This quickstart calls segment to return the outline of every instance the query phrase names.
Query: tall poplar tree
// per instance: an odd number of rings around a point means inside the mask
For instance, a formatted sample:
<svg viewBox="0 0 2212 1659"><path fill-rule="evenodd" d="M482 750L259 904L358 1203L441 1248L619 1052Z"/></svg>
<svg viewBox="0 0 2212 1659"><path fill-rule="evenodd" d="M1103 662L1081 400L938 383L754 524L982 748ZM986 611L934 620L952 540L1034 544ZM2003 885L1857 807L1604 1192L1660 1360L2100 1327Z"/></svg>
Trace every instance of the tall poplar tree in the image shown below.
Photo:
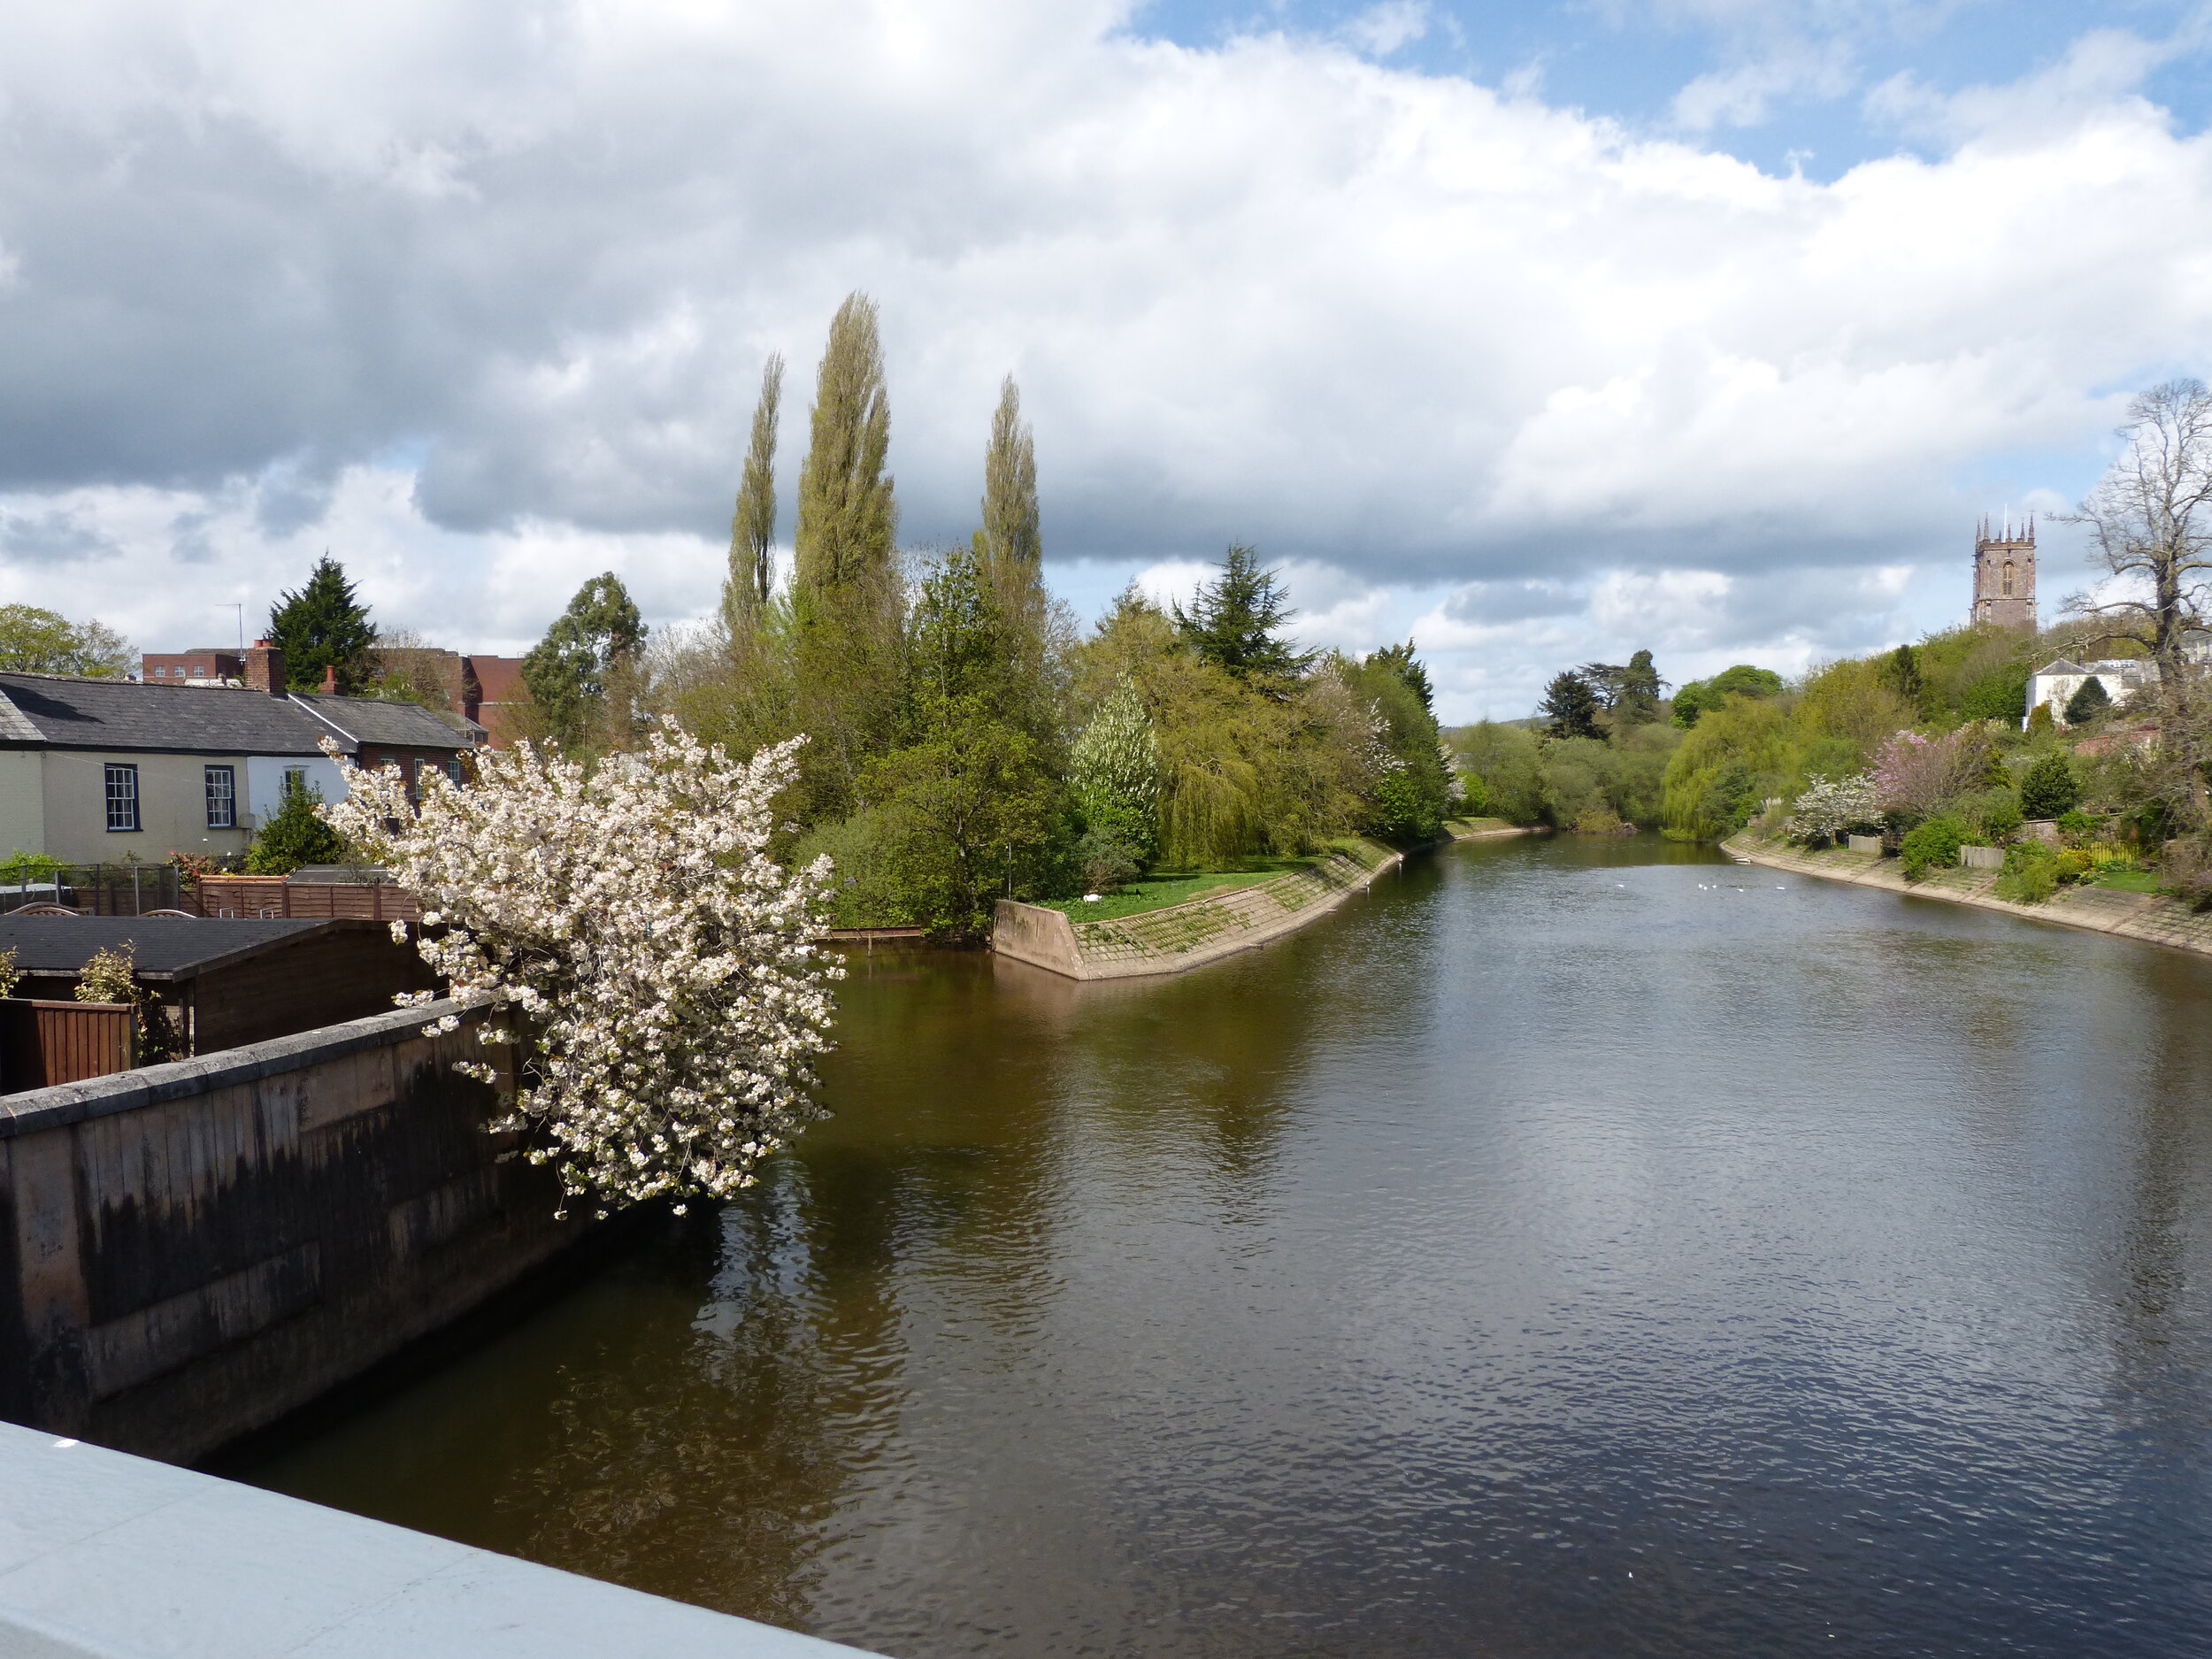
<svg viewBox="0 0 2212 1659"><path fill-rule="evenodd" d="M777 514L773 472L784 361L780 352L768 357L752 423L749 445L733 517L727 574L722 595L722 615L733 640L757 626L764 615L772 587L772 549Z"/></svg>
<svg viewBox="0 0 2212 1659"><path fill-rule="evenodd" d="M884 470L888 438L888 414L876 304L857 290L842 302L832 322L818 373L809 449L800 478L795 542L797 586L815 596L865 583L891 567L897 518L893 480Z"/></svg>
<svg viewBox="0 0 2212 1659"><path fill-rule="evenodd" d="M983 525L978 547L994 584L1003 595L1038 580L1041 557L1036 466L1032 429L1020 418L1019 392L1010 374L1004 379L987 449L984 494L981 503Z"/></svg>

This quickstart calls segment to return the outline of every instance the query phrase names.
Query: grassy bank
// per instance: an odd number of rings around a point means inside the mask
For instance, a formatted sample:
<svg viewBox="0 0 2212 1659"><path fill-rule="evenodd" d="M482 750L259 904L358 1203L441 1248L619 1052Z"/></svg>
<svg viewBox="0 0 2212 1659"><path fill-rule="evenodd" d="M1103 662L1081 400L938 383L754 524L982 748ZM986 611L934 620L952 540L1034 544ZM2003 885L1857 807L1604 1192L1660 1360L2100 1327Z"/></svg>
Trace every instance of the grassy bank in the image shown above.
<svg viewBox="0 0 2212 1659"><path fill-rule="evenodd" d="M1344 853L1369 869L1388 855L1373 843L1350 840L1333 842L1313 854L1301 856L1255 857L1227 872L1156 871L1091 903L1079 898L1045 902L1041 907L1061 910L1078 921L1111 920L1153 911L1208 895L1254 886L1313 866L1333 852Z"/></svg>

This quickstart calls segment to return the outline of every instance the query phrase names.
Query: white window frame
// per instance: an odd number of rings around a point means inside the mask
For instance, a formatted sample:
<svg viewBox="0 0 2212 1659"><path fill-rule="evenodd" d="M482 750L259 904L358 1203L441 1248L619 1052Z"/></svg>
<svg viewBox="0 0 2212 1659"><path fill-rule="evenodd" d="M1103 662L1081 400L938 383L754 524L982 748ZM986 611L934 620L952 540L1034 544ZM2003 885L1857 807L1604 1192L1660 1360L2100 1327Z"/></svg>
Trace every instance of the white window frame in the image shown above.
<svg viewBox="0 0 2212 1659"><path fill-rule="evenodd" d="M236 769L230 765L208 764L204 768L206 810L206 827L212 829L233 829L237 827L237 800ZM220 781L219 794L218 788L219 777Z"/></svg>
<svg viewBox="0 0 2212 1659"><path fill-rule="evenodd" d="M105 763L104 774L107 833L139 833L142 827L138 765L127 763ZM118 823L119 807L128 822Z"/></svg>

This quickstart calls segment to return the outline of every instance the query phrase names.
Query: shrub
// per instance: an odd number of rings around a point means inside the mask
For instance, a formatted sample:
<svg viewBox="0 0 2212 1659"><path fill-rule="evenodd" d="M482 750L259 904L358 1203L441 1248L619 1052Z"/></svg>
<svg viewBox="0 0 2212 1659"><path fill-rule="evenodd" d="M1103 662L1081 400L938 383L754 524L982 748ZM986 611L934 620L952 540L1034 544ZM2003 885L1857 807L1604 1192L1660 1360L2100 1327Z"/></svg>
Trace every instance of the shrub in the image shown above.
<svg viewBox="0 0 2212 1659"><path fill-rule="evenodd" d="M2058 880L2064 883L2077 882L2097 868L2097 862L2089 851L2078 849L2067 849L2058 853L2054 860Z"/></svg>
<svg viewBox="0 0 2212 1659"><path fill-rule="evenodd" d="M1978 832L1990 842L2001 842L2020 829L2024 819L2017 795L2009 789L1991 789L1970 798L1966 804L1966 815Z"/></svg>
<svg viewBox="0 0 2212 1659"><path fill-rule="evenodd" d="M11 947L0 952L0 999L11 997L20 977L16 948Z"/></svg>
<svg viewBox="0 0 2212 1659"><path fill-rule="evenodd" d="M1076 853L1086 892L1112 893L1141 875L1143 863L1135 848L1109 830L1094 828L1086 832L1077 844Z"/></svg>
<svg viewBox="0 0 2212 1659"><path fill-rule="evenodd" d="M2066 717L2070 725L2082 725L2094 721L2108 711L2112 701L2101 680L2093 675L2084 680L2069 699L2066 707Z"/></svg>
<svg viewBox="0 0 2212 1659"><path fill-rule="evenodd" d="M1955 815L1943 814L1930 818L1905 835L1901 847L1906 879L1916 882L1934 869L1954 867L1958 864L1960 849L1968 833L1966 825Z"/></svg>
<svg viewBox="0 0 2212 1659"><path fill-rule="evenodd" d="M2026 730L2031 738L2050 733L2056 728L2050 703L2046 701L2037 704L2028 716Z"/></svg>
<svg viewBox="0 0 2212 1659"><path fill-rule="evenodd" d="M2042 757L2030 766L2020 785L2020 800L2023 811L2031 819L2055 819L2075 807L2079 798L2079 787L2067 754L2055 751Z"/></svg>
<svg viewBox="0 0 2212 1659"><path fill-rule="evenodd" d="M2076 807L2059 814L2055 820L2056 827L2065 834L2077 836L2091 833L2100 821Z"/></svg>
<svg viewBox="0 0 2212 1659"><path fill-rule="evenodd" d="M2050 848L2039 842L2032 841L2010 849L1993 888L1997 896L2024 905L2039 903L2049 898L2058 887L2058 859Z"/></svg>
<svg viewBox="0 0 2212 1659"><path fill-rule="evenodd" d="M2168 841L2161 865L2162 890L2179 898L2199 911L2212 908L2212 846L2200 840Z"/></svg>
<svg viewBox="0 0 2212 1659"><path fill-rule="evenodd" d="M347 848L342 837L319 814L322 799L319 788L311 784L287 791L278 812L259 826L244 860L248 874L286 876L304 864L342 863Z"/></svg>

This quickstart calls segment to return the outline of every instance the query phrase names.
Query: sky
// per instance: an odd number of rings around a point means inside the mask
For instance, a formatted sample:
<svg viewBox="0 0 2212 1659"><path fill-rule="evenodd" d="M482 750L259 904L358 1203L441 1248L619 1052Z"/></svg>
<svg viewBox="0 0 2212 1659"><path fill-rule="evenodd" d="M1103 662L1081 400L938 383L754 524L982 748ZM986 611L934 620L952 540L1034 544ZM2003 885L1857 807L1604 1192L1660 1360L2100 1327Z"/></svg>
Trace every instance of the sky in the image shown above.
<svg viewBox="0 0 2212 1659"><path fill-rule="evenodd" d="M780 462L785 541L825 327L850 289L880 304L902 541L921 550L963 541L977 520L984 441L1002 376L1015 374L1036 436L1048 581L1087 618L1125 585L1184 595L1233 539L1281 568L1306 642L1358 651L1411 637L1431 666L1447 720L1525 715L1558 667L1650 649L1673 682L1744 660L1792 673L1962 620L1975 524L1985 515L2039 515L2044 611L2090 578L2078 531L2050 521L2100 476L2134 389L2212 367L2212 8L2175 4L2006 4L1961 0L1607 0L1566 4L941 0L532 0L269 7L231 0L82 1L0 14L0 598L98 618L153 650L250 634L327 549L386 625L461 650L521 651L589 575L618 571L655 626L679 626L713 610L749 417L768 353L789 360Z"/></svg>

